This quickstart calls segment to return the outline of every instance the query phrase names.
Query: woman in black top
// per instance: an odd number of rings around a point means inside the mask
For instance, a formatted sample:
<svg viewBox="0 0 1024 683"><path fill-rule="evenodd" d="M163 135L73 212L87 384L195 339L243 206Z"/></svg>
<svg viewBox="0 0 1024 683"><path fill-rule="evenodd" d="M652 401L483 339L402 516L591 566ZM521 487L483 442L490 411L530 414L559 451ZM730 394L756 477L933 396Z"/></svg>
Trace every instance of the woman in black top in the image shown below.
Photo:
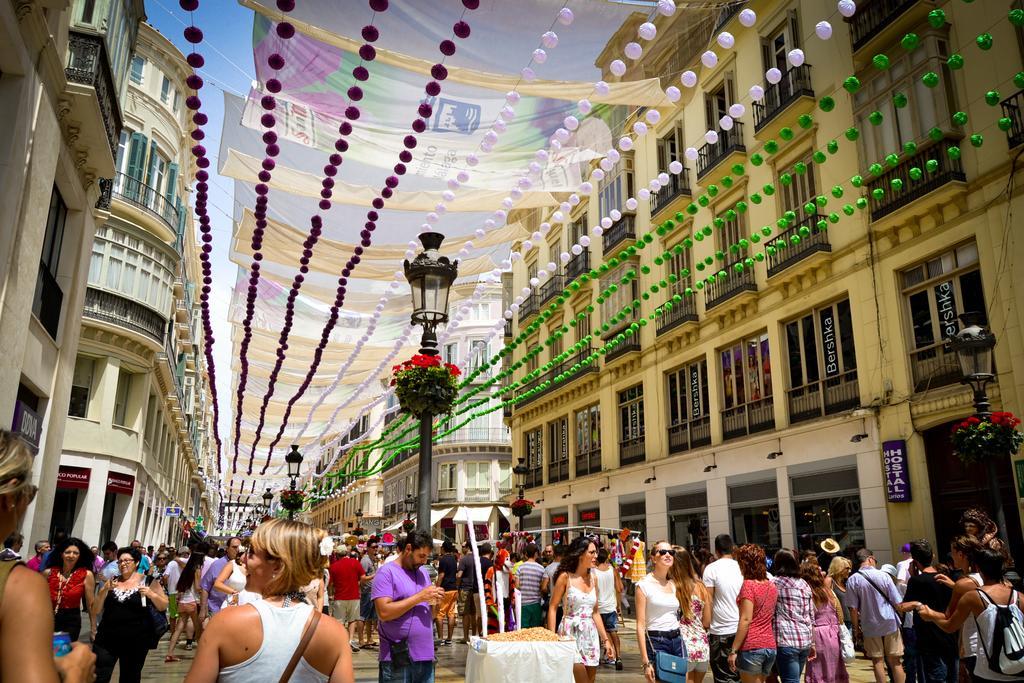
<svg viewBox="0 0 1024 683"><path fill-rule="evenodd" d="M120 548L117 552L119 576L106 582L101 590L95 603L101 611L102 619L99 624L94 649L97 657L96 678L97 683L106 683L110 680L115 664L120 661L120 683L139 683L143 666L152 643L153 626L148 607L149 603L161 612L167 609L168 600L158 581L147 585L145 576L137 572L141 556L139 549L130 548ZM94 622L99 615L94 616Z"/></svg>

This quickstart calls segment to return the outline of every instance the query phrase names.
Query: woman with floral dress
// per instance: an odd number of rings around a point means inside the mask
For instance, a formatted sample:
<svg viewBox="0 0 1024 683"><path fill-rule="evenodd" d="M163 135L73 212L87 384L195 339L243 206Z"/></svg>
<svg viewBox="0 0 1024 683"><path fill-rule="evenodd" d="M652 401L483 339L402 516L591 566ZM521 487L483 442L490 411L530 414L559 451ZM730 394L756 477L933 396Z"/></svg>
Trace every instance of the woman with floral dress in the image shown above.
<svg viewBox="0 0 1024 683"><path fill-rule="evenodd" d="M608 656L615 658L616 654L606 632L598 609L597 584L592 572L598 556L596 544L588 537L581 537L573 541L559 566L548 611L548 629L555 631L558 607L563 606L563 615L557 629L559 635L572 637L576 641L577 651L573 669L574 683L594 683L601 655L600 642L604 643Z"/></svg>
<svg viewBox="0 0 1024 683"><path fill-rule="evenodd" d="M675 585L680 605L680 631L687 655L688 662L687 679L688 683L702 683L709 666L709 647L708 630L711 621L712 607L710 596L697 571L696 559L686 548L676 548L674 561L669 573Z"/></svg>

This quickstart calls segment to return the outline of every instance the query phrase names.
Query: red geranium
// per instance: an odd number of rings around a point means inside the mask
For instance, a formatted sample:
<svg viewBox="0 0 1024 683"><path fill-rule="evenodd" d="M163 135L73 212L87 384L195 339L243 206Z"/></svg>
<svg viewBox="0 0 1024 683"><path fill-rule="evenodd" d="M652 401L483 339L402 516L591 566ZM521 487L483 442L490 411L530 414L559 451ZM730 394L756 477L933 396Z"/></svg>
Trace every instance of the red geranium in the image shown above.
<svg viewBox="0 0 1024 683"><path fill-rule="evenodd" d="M987 458L1005 454L1016 454L1024 440L1024 434L1015 429L1022 421L1010 412L994 412L987 420L972 416L956 424L952 429L951 442L958 456L964 463L981 462Z"/></svg>
<svg viewBox="0 0 1024 683"><path fill-rule="evenodd" d="M396 394L404 411L417 415L429 414L438 415L449 413L458 393L458 384L459 368L449 363L442 364L440 357L423 354L417 354L408 360L392 368L393 374L391 385L396 387Z"/></svg>

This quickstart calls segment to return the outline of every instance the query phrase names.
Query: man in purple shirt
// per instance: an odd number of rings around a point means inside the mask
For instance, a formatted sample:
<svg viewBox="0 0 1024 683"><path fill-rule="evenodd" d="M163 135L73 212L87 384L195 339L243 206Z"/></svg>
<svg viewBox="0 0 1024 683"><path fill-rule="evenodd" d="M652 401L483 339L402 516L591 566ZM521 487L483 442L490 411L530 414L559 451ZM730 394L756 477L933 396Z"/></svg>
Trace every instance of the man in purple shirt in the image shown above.
<svg viewBox="0 0 1024 683"><path fill-rule="evenodd" d="M223 569L228 563L236 560L241 548L241 539L237 537L230 537L227 543L225 556L214 561L202 572L200 585L202 590L201 603L205 606L205 610L201 605L201 613L212 615L218 613L228 596L220 591L214 589L214 584Z"/></svg>
<svg viewBox="0 0 1024 683"><path fill-rule="evenodd" d="M379 683L434 683L434 645L431 606L438 603L444 595L443 589L433 585L424 567L429 558L433 545L432 537L424 531L414 531L399 541L402 551L397 560L383 565L376 573L373 582L372 595L378 616L378 630L381 637L379 656Z"/></svg>
<svg viewBox="0 0 1024 683"><path fill-rule="evenodd" d="M858 573L851 575L847 581L845 602L850 611L855 633L858 629L863 633L864 651L866 656L871 659L876 683L883 683L887 681L885 662L890 666L893 683L905 683L905 673L901 662L904 650L900 629L899 605L903 600L889 576L876 568L876 561L871 550L861 549L855 555L860 567Z"/></svg>

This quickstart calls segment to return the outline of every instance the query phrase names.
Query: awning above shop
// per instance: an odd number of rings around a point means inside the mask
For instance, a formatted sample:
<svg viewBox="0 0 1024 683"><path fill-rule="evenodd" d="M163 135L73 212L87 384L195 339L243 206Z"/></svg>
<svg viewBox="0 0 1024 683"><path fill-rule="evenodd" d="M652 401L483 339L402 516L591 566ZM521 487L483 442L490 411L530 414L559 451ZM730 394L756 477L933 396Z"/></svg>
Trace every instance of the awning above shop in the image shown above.
<svg viewBox="0 0 1024 683"><path fill-rule="evenodd" d="M435 526L440 520L447 516L455 508L451 507L444 508L431 510L431 527ZM382 531L394 531L400 529L404 520L401 520L382 529ZM409 519L414 521L417 519L416 515L412 515Z"/></svg>

